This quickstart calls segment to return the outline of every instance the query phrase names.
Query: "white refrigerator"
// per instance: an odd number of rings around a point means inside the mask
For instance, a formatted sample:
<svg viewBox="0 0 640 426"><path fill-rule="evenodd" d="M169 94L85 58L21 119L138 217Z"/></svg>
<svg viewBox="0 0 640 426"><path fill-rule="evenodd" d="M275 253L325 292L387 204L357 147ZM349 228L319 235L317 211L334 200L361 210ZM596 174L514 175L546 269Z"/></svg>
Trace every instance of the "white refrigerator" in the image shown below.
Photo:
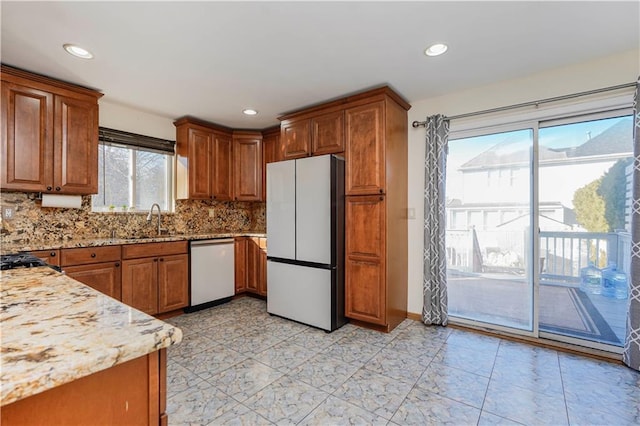
<svg viewBox="0 0 640 426"><path fill-rule="evenodd" d="M267 312L332 332L346 323L344 310L344 158L334 155L324 155L267 164L267 207L266 214L268 247L267 266L267 279L268 285Z"/></svg>

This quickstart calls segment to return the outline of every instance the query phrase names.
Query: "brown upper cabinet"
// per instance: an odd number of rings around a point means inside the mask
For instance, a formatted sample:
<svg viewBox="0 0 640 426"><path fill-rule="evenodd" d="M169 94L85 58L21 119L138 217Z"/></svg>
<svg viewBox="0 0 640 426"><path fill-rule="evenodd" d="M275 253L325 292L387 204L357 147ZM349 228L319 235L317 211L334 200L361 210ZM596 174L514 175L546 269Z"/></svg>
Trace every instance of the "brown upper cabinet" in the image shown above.
<svg viewBox="0 0 640 426"><path fill-rule="evenodd" d="M310 131L310 121L306 119L304 120L286 120L281 123L282 160L286 160L306 157L311 154Z"/></svg>
<svg viewBox="0 0 640 426"><path fill-rule="evenodd" d="M384 102L377 102L347 109L345 113L346 117L346 131L347 139L345 189L346 195L361 195L384 194L386 190L385 172L384 119Z"/></svg>
<svg viewBox="0 0 640 426"><path fill-rule="evenodd" d="M311 125L312 155L319 155L336 153L340 153L344 151L344 111L340 110L311 118Z"/></svg>
<svg viewBox="0 0 640 426"><path fill-rule="evenodd" d="M280 143L280 125L269 129L263 130L262 135L263 139L262 141L263 161L262 168L263 166L262 175L262 200L266 200L266 164L279 161L281 144Z"/></svg>
<svg viewBox="0 0 640 426"><path fill-rule="evenodd" d="M231 130L210 123L206 123L187 117L173 122L177 129L177 137L176 152L177 156L176 179L176 195L178 199L213 199L222 201L231 200L233 196L233 172L232 159L233 147Z"/></svg>
<svg viewBox="0 0 640 426"><path fill-rule="evenodd" d="M98 170L98 99L103 95L99 92L2 65L1 136L1 162L0 187L5 190L67 194L97 194Z"/></svg>
<svg viewBox="0 0 640 426"><path fill-rule="evenodd" d="M243 131L234 131L233 135L234 193L234 200L241 201L262 201L262 183L263 179L262 172L263 161L262 150L262 134L259 132Z"/></svg>
<svg viewBox="0 0 640 426"><path fill-rule="evenodd" d="M328 112L316 113L310 117L285 119L281 124L281 149L282 153L281 160L300 158L312 155L319 155L335 153L342 153L344 150L344 111L342 110Z"/></svg>

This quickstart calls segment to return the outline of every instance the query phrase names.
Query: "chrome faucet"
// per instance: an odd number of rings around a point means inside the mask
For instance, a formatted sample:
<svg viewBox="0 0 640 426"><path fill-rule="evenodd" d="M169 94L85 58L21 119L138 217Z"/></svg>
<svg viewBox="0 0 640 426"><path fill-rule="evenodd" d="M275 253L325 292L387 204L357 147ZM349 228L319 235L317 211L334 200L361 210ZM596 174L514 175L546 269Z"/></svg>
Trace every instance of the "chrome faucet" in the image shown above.
<svg viewBox="0 0 640 426"><path fill-rule="evenodd" d="M152 219L154 207L157 207L158 213L157 230L158 236L162 235L162 232L167 230L163 228L161 228L161 209L159 205L160 204L154 203L151 207L146 219L149 223Z"/></svg>

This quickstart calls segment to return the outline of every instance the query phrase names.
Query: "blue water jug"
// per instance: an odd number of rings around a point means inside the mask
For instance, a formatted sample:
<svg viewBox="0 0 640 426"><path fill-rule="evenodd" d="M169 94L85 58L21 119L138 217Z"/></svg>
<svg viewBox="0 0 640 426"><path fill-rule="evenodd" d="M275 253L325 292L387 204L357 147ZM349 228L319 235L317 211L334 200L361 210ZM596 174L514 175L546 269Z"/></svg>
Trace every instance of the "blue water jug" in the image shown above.
<svg viewBox="0 0 640 426"><path fill-rule="evenodd" d="M617 272L616 269L616 264L612 262L609 262L608 266L602 270L602 295L606 297L613 298L615 293L615 276Z"/></svg>
<svg viewBox="0 0 640 426"><path fill-rule="evenodd" d="M602 291L602 274L601 270L594 266L592 261L588 263L590 264L586 267L580 269L580 290L587 293L596 294L600 294Z"/></svg>
<svg viewBox="0 0 640 426"><path fill-rule="evenodd" d="M628 288L627 275L621 271L617 271L613 279L614 283L614 297L617 299L626 299L628 296Z"/></svg>

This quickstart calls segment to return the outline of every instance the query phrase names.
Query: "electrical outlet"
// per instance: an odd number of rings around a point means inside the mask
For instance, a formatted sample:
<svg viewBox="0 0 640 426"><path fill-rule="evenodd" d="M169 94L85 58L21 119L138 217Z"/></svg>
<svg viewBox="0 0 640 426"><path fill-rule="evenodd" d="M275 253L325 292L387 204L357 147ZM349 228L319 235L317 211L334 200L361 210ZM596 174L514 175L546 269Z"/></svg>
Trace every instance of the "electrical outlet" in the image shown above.
<svg viewBox="0 0 640 426"><path fill-rule="evenodd" d="M2 210L2 218L5 220L9 220L14 218L14 207L3 207Z"/></svg>
<svg viewBox="0 0 640 426"><path fill-rule="evenodd" d="M408 208L407 215L409 220L410 219L415 219L415 208Z"/></svg>
<svg viewBox="0 0 640 426"><path fill-rule="evenodd" d="M210 218L214 218L215 216L215 210L211 208L212 209L208 209L208 214Z"/></svg>

